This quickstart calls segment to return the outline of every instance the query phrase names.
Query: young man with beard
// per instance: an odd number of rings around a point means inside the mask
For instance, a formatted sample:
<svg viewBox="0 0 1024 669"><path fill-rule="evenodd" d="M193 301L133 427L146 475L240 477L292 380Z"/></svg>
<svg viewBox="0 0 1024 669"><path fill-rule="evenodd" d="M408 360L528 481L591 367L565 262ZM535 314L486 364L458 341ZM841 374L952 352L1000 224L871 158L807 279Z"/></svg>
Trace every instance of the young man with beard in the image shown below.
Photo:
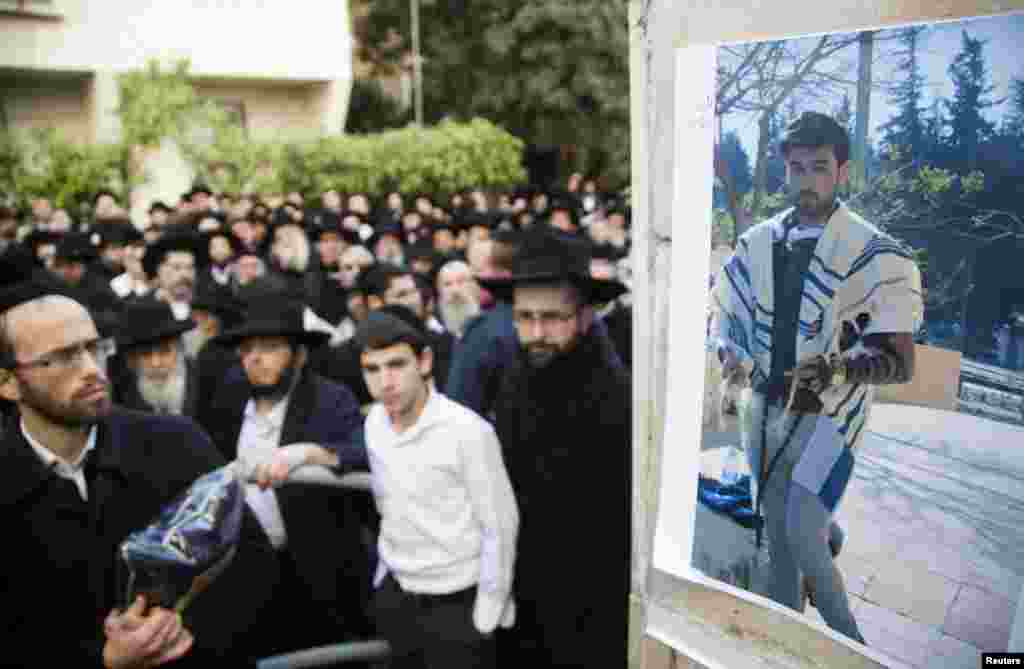
<svg viewBox="0 0 1024 669"><path fill-rule="evenodd" d="M155 287L154 298L169 303L177 319L182 320L188 318L199 269L206 263L206 245L203 237L197 234L177 233L163 235L154 243L148 246L142 261L143 268Z"/></svg>
<svg viewBox="0 0 1024 669"><path fill-rule="evenodd" d="M318 376L306 365L311 350L324 346L329 336L303 327L303 304L282 296L265 298L251 305L242 324L215 339L218 344L236 348L242 365L225 375L209 408L202 411L199 420L227 459L240 458L266 469L283 446L303 443L310 463L331 466L365 463L359 406L348 389ZM246 498L278 554L282 567L282 580L274 595L279 621L264 632L279 641L278 653L357 638L370 634L363 607L369 594L369 557L362 542L359 508L351 493L338 493L324 488L288 487L273 489L253 484L246 487Z"/></svg>
<svg viewBox="0 0 1024 669"><path fill-rule="evenodd" d="M519 514L494 429L477 415L443 396L430 384L432 357L424 328L408 310L396 305L370 313L356 335L363 374L374 400L366 422L366 442L376 501L382 518L373 609L379 632L390 644L394 669L496 667L495 628L513 625L516 607L511 595Z"/></svg>
<svg viewBox="0 0 1024 669"><path fill-rule="evenodd" d="M848 176L849 137L839 123L824 114L807 112L787 127L781 147L794 206L745 232L714 285L717 313L710 330L723 364L723 378L750 384L754 393L741 421L752 472L759 479L756 507L763 510L774 580L768 596L800 612L805 607L804 581L813 591L818 611L831 628L857 641L864 642L851 611L843 580L833 561L836 530L832 518L853 471L854 459L877 385L905 383L912 378L914 367L913 335L922 315L920 272L905 247L852 212L836 196Z"/></svg>
<svg viewBox="0 0 1024 669"><path fill-rule="evenodd" d="M467 323L481 313L480 289L468 264L461 261L450 261L443 265L437 274L438 312L445 327L457 340L462 338Z"/></svg>
<svg viewBox="0 0 1024 669"><path fill-rule="evenodd" d="M168 304L154 299L143 299L127 304L121 314L118 325L119 329L116 339L121 368L114 380L115 402L131 409L161 414L196 416L199 380L197 366L186 356L183 335L196 327L196 322L190 318L177 320Z"/></svg>
<svg viewBox="0 0 1024 669"><path fill-rule="evenodd" d="M186 418L141 414L111 405L105 365L111 351L110 342L101 340L86 308L46 284L24 282L0 291L0 397L16 406L0 438L0 519L5 529L5 565L0 583L6 601L0 623L5 632L4 663L13 666L153 667L177 660L176 666L235 666L262 656L259 638L247 635L265 605L278 568L272 552L249 513L245 513L241 546L227 570L181 614L136 599L126 610L117 610L124 596L125 573L119 565L118 546L129 533L147 526L164 507L198 477L225 464L205 434ZM60 595L60 620L57 632L52 611L39 606L41 588Z"/></svg>
<svg viewBox="0 0 1024 669"><path fill-rule="evenodd" d="M506 370L496 404L496 427L522 516L515 579L515 595L519 611L502 658L510 667L553 666L626 668L628 653L631 529L631 386L607 336L595 332L593 305L608 302L626 291L620 283L591 278L587 248L561 239L549 232L539 231L525 238L508 279L481 281L488 288L510 302L521 352Z"/></svg>

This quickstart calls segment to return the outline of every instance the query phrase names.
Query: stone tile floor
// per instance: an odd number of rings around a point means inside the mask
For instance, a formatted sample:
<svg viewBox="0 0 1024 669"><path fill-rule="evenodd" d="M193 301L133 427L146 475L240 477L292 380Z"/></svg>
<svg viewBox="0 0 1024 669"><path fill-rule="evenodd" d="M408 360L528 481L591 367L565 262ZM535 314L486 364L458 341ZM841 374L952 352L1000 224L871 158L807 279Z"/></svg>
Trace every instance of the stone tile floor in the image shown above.
<svg viewBox="0 0 1024 669"><path fill-rule="evenodd" d="M847 538L837 562L851 595L855 615L868 644L910 667L978 668L982 651L1005 651L1024 580L1024 429L964 414L910 406L875 404L866 433L858 452L855 473L837 516ZM824 624L814 607L807 607L807 616Z"/></svg>

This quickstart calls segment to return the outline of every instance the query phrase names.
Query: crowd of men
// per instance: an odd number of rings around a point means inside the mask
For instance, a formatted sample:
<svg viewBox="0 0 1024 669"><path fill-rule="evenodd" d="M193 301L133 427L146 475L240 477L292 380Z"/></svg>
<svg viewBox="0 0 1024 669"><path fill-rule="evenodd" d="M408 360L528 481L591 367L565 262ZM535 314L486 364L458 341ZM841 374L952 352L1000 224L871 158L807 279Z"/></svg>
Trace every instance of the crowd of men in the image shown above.
<svg viewBox="0 0 1024 669"><path fill-rule="evenodd" d="M298 193L270 196L218 194L197 185L172 206L154 202L144 225L135 225L110 191L94 195L90 220L75 222L43 196L32 200L30 212L0 209L0 456L9 560L2 579L9 598L4 620L16 664L130 667L213 663L239 667L274 653L351 640L385 638L392 648L392 667L625 666L627 650L631 479L631 311L629 296L630 211L622 200L598 192L595 182L575 174L562 190L466 191L443 201L425 194L387 193L374 205L367 194L327 191L311 202ZM227 571L182 614L142 601L126 602L116 546L198 476L236 458L256 464L256 480L246 486L247 508L240 549ZM286 484L298 448L302 463L370 473L373 494Z"/></svg>

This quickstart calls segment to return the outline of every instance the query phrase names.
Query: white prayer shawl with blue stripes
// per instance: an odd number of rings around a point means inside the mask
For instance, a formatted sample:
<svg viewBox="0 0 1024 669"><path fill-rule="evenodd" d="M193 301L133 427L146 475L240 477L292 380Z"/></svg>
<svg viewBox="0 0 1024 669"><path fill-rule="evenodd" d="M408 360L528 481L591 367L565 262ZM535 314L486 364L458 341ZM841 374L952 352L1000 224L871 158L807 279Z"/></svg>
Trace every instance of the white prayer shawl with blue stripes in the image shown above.
<svg viewBox="0 0 1024 669"><path fill-rule="evenodd" d="M841 204L824 227L804 278L795 357L799 362L814 355L838 351L842 321L853 321L862 312L870 315L870 323L861 334L916 332L923 314L920 273L907 248ZM717 312L711 335L723 346L731 348L740 358L753 360L752 385L766 379L771 367L773 322L773 243L785 236L784 222L792 212L791 208L741 235L734 253L727 261L715 283L714 301ZM825 411L848 448L858 446L874 395L874 386L844 385L828 389L820 396Z"/></svg>

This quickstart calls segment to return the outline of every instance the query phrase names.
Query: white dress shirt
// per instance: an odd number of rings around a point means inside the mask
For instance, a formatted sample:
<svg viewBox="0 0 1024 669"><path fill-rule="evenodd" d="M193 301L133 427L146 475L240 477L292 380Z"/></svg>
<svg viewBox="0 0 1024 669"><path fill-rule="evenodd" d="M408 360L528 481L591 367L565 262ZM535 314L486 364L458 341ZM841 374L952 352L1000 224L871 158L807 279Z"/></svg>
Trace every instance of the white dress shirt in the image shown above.
<svg viewBox="0 0 1024 669"><path fill-rule="evenodd" d="M239 458L254 464L268 462L279 448L281 433L290 397L288 396L279 401L268 413L261 415L256 413L254 400L250 399L244 410L242 426L239 437L237 453ZM287 536L281 511L273 488L262 490L255 484L247 484L245 494L248 503L275 548L280 550L287 545Z"/></svg>
<svg viewBox="0 0 1024 669"><path fill-rule="evenodd" d="M59 476L74 483L78 489L83 501L88 501L88 492L84 469L84 463L90 451L94 450L97 432L96 426L92 427L88 435L86 445L74 462L69 463L52 452L33 438L26 428L22 418L20 425L23 436L47 468L52 469Z"/></svg>
<svg viewBox="0 0 1024 669"><path fill-rule="evenodd" d="M429 315L427 320L425 324L428 330L432 331L436 333L443 334L447 332L445 326L433 315Z"/></svg>
<svg viewBox="0 0 1024 669"><path fill-rule="evenodd" d="M389 570L404 590L420 594L447 594L478 585L473 617L476 628L486 635L498 625L512 626L516 609L510 596L519 520L518 508L505 467L498 438L492 426L473 412L432 389L418 422L397 434L382 404L374 403L367 417L365 431L374 495L381 518L379 541L380 566L374 583L379 584Z"/></svg>
<svg viewBox="0 0 1024 669"><path fill-rule="evenodd" d="M132 296L137 297L142 297L150 293L151 289L145 282L136 279L130 274L126 272L112 278L109 285L115 294L122 299Z"/></svg>

